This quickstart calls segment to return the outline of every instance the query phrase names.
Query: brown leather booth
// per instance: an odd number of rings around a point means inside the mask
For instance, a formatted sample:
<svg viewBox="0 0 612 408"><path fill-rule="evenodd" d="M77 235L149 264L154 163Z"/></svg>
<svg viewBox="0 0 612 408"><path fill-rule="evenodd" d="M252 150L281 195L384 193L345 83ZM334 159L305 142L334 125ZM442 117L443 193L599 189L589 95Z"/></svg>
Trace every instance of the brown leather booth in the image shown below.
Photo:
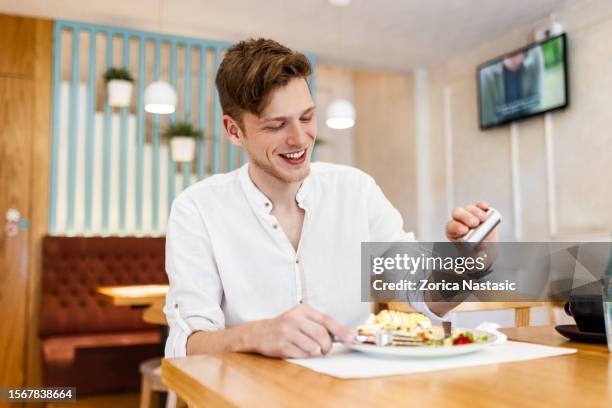
<svg viewBox="0 0 612 408"><path fill-rule="evenodd" d="M165 257L165 238L107 237L58 237L46 236L43 241L43 262L40 331L42 346L43 382L45 386L76 386L78 395L112 392L138 391L140 380L138 366L140 362L162 354L158 327L145 323L142 319L142 310L114 306L96 296L96 288L100 286L148 284L167 284L164 261Z"/></svg>

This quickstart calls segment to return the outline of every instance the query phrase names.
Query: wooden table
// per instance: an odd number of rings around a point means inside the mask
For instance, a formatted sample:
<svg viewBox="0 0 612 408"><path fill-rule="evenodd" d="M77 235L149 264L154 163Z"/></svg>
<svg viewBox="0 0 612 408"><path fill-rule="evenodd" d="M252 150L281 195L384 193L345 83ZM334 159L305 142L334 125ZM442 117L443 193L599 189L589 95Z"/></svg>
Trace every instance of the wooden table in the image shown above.
<svg viewBox="0 0 612 408"><path fill-rule="evenodd" d="M146 306L157 303L163 303L169 287L168 285L129 285L125 286L114 286L98 287L96 291L99 297L111 302L114 306Z"/></svg>
<svg viewBox="0 0 612 408"><path fill-rule="evenodd" d="M129 285L127 286L116 286L98 287L97 292L98 296L110 302L116 306L147 307L143 313L143 320L150 323L162 326L167 325L163 308L169 287L168 285Z"/></svg>
<svg viewBox="0 0 612 408"><path fill-rule="evenodd" d="M528 327L502 330L513 340L579 349L576 354L533 360L380 378L343 380L317 373L306 368L283 361L254 355L233 353L162 360L162 377L164 382L192 407L215 406L302 406L307 407L384 406L482 407L499 406L516 407L567 406L610 407L612 403L612 356L605 345L594 345L569 342L555 332L552 327Z"/></svg>
<svg viewBox="0 0 612 408"><path fill-rule="evenodd" d="M163 307L169 287L168 285L127 285L125 286L114 286L98 287L96 290L98 296L116 306L128 306L134 308L145 308L142 318L146 322L159 325L160 341L160 355L163 356L164 352L164 348L168 334L165 317L163 311ZM151 380L145 374L142 378L140 401L141 406L150 406L150 399L153 392L159 391ZM160 407L165 407L165 399L160 399ZM154 319L149 318L152 312L155 317ZM160 370L158 366L155 370ZM162 316L161 319L158 314Z"/></svg>
<svg viewBox="0 0 612 408"><path fill-rule="evenodd" d="M157 302L150 305L143 313L143 319L145 322L162 326L166 326L167 324L165 313L163 312L164 302Z"/></svg>

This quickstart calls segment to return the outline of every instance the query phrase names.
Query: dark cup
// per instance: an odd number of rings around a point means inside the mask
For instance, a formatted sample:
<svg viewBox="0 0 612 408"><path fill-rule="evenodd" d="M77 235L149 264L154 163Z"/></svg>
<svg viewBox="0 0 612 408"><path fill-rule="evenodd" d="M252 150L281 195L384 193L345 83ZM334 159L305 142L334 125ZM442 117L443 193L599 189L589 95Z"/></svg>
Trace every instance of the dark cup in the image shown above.
<svg viewBox="0 0 612 408"><path fill-rule="evenodd" d="M578 327L581 332L600 333L605 333L605 326L603 312L602 300L601 296L591 295L572 295L568 303L565 304L564 308L566 313L574 318Z"/></svg>

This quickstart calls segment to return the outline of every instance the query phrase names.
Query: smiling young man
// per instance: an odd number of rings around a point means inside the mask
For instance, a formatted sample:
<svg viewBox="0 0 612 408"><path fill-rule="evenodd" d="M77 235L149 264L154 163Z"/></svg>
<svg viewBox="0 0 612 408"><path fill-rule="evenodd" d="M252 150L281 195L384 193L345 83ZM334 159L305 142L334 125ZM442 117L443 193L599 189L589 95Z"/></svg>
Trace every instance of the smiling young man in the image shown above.
<svg viewBox="0 0 612 408"><path fill-rule="evenodd" d="M186 189L173 203L166 236L166 265L170 283L165 310L170 329L166 347L166 357L232 351L254 352L275 357L301 357L329 352L333 334L348 343L353 340L350 329L363 322L370 312L370 304L361 301L360 246L362 241L414 241L414 235L404 231L402 218L371 177L359 170L344 166L310 162L317 131L315 108L307 82L311 67L306 57L271 40L260 39L240 42L228 50L217 73L216 83L223 112L223 125L232 144L244 148L250 161L238 170L209 177ZM455 210L446 228L448 239L456 239L484 220L485 202ZM447 311L415 295L411 305L433 319ZM496 232L486 239L496 240Z"/></svg>

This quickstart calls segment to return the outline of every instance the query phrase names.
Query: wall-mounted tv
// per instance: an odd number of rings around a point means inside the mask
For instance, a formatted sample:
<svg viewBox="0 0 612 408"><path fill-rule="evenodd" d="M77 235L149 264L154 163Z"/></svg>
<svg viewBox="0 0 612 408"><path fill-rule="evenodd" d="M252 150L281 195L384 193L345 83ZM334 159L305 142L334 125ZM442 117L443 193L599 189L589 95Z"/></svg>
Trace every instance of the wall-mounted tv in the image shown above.
<svg viewBox="0 0 612 408"><path fill-rule="evenodd" d="M566 36L561 34L510 52L480 65L477 68L480 128L486 129L524 118L567 107L569 103Z"/></svg>

